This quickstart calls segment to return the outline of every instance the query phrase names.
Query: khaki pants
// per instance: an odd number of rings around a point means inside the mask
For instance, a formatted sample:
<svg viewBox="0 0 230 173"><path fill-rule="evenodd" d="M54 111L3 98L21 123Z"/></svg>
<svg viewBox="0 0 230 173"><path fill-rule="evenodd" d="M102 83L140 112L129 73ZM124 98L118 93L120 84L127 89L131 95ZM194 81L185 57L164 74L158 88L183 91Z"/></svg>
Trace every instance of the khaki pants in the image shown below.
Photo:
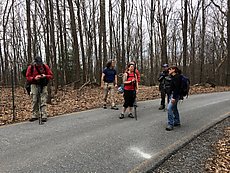
<svg viewBox="0 0 230 173"><path fill-rule="evenodd" d="M104 96L103 101L104 99L104 105L106 105L109 91L110 91L111 95L112 108L114 106L115 106L114 91L114 83L106 83L105 81L104 86Z"/></svg>
<svg viewBox="0 0 230 173"><path fill-rule="evenodd" d="M38 89L39 87L37 85L33 84L31 86L32 107L32 118L38 118L40 113L39 110L39 105L41 110L42 116L43 118L47 118L46 106L47 100L48 91L47 90L47 86L43 86L42 91L40 94L40 98L39 95Z"/></svg>

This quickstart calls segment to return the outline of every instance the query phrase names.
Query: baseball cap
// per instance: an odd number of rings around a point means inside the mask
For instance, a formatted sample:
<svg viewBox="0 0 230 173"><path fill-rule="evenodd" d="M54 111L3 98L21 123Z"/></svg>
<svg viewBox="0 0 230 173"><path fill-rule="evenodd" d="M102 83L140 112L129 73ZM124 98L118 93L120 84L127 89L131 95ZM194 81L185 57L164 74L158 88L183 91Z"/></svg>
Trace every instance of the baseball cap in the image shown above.
<svg viewBox="0 0 230 173"><path fill-rule="evenodd" d="M163 64L162 67L169 67L169 65L167 64Z"/></svg>
<svg viewBox="0 0 230 173"><path fill-rule="evenodd" d="M38 57L35 57L34 62L39 65L43 64L42 58L40 56L36 56Z"/></svg>

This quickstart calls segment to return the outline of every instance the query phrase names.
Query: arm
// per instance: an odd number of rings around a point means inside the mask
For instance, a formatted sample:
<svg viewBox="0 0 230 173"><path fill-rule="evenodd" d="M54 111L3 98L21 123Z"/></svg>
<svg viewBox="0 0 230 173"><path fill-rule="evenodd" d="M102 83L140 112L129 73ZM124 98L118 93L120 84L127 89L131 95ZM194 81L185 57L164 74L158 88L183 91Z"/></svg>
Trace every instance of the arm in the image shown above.
<svg viewBox="0 0 230 173"><path fill-rule="evenodd" d="M47 73L42 76L47 78L46 79L50 80L53 79L53 74L51 70L48 65L45 64L46 72Z"/></svg>
<svg viewBox="0 0 230 173"><path fill-rule="evenodd" d="M29 83L30 83L36 79L34 78L32 73L31 72L32 66L30 65L27 69L26 74L26 78Z"/></svg>
<svg viewBox="0 0 230 173"><path fill-rule="evenodd" d="M115 75L115 87L117 87L117 75Z"/></svg>
<svg viewBox="0 0 230 173"><path fill-rule="evenodd" d="M105 87L104 86L104 79L105 75L106 74L102 73L101 80L101 88Z"/></svg>
<svg viewBox="0 0 230 173"><path fill-rule="evenodd" d="M133 82L131 81L127 81L127 77L128 77L127 73L128 72L124 73L123 78L123 83L126 84L131 84Z"/></svg>

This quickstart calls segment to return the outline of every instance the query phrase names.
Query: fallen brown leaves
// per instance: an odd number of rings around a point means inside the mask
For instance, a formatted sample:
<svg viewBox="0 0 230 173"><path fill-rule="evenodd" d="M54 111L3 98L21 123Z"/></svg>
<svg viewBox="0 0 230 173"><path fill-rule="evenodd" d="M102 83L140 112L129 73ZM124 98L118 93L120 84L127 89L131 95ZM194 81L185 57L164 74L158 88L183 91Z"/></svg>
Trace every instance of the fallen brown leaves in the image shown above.
<svg viewBox="0 0 230 173"><path fill-rule="evenodd" d="M70 86L59 90L57 94L52 95L52 104L47 107L48 112L49 116L55 116L68 113L86 110L88 109L97 108L102 106L103 91L99 87L91 86L86 86L80 90L73 90ZM230 133L230 127L225 130L226 137L221 140L216 144L214 144L217 154L214 158L210 158L208 163L205 169L210 172L230 172L230 166L229 168L230 158L230 139L229 141ZM17 88L15 92L15 108L16 122L20 122L29 119L31 114L31 101L29 96L25 92L23 88ZM12 96L10 88L1 88L1 95L0 104L1 108L0 113L0 125L12 123L13 114L12 107ZM140 86L138 97L138 101L155 99L160 97L159 91L157 86L148 87L146 86ZM215 88L208 86L193 86L190 90L190 94L195 94L217 92L230 91L230 87L215 87ZM123 98L122 94L116 93L116 103L119 104L123 103ZM110 99L107 101L110 102Z"/></svg>
<svg viewBox="0 0 230 173"><path fill-rule="evenodd" d="M211 158L208 159L206 166L206 171L212 173L210 172L223 173L229 173L230 171L230 127L227 127L225 130L225 136L217 142L218 143L213 144L214 149L215 147L216 155Z"/></svg>
<svg viewBox="0 0 230 173"><path fill-rule="evenodd" d="M66 87L63 89L58 90L57 94L52 94L52 104L48 105L47 109L49 116L55 116L89 109L101 107L103 99L103 91L98 87L94 85L86 86L80 90L74 90L70 87ZM16 122L24 121L30 118L31 112L31 101L30 97L26 94L24 89L22 87L16 88L15 95L15 108ZM1 107L0 114L0 125L12 123L13 116L12 103L12 95L11 88L1 88L1 96L0 103ZM146 86L140 86L138 97L139 101L155 99L161 97L157 86L148 87ZM214 88L206 86L193 86L190 90L190 94L208 93L213 92L230 91L230 87L216 87ZM123 98L122 94L115 93L117 94L115 96L117 104L123 104ZM107 100L110 102L110 99Z"/></svg>

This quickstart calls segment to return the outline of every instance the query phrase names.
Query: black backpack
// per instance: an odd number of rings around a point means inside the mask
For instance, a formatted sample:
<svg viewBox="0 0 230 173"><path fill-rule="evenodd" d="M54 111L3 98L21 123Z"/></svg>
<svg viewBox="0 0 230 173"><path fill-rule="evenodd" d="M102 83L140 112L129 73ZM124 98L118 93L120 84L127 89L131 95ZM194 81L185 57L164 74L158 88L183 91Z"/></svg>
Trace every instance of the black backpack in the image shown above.
<svg viewBox="0 0 230 173"><path fill-rule="evenodd" d="M189 93L190 87L190 82L189 78L181 74L181 87L180 92L181 90L180 95L180 100L183 100L185 96L187 98Z"/></svg>

